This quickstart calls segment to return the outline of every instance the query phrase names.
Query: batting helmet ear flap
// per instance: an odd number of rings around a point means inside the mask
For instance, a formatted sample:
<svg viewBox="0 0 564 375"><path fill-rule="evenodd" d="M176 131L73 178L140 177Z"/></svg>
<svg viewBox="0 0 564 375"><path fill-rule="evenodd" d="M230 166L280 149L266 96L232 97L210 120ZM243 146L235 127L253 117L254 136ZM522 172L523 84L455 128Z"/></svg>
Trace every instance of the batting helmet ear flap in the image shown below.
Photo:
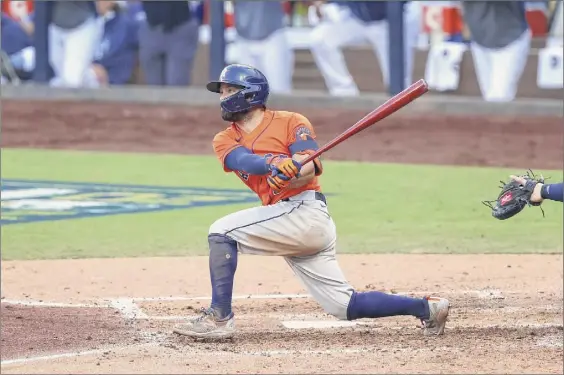
<svg viewBox="0 0 564 375"><path fill-rule="evenodd" d="M245 99L250 102L251 101L253 100L256 95L256 93L245 93L244 96Z"/></svg>

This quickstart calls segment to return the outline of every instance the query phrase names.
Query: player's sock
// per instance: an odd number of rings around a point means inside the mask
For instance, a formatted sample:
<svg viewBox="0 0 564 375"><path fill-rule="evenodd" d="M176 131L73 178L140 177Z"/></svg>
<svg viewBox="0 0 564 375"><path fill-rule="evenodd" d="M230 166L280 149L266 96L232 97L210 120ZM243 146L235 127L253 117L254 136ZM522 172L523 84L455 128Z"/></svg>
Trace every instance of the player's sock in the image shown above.
<svg viewBox="0 0 564 375"><path fill-rule="evenodd" d="M421 319L429 319L429 308L428 303L425 299L413 298L410 297L384 293L375 291L360 293L354 292L349 303L347 314L347 320L353 320L363 318L375 318L402 315L411 315Z"/></svg>
<svg viewBox="0 0 564 375"><path fill-rule="evenodd" d="M232 300L234 276L236 271L238 254L236 241L224 235L218 234L209 234L208 239L210 252L209 257L209 262L212 290L212 299L211 306L221 318L226 318L232 313Z"/></svg>

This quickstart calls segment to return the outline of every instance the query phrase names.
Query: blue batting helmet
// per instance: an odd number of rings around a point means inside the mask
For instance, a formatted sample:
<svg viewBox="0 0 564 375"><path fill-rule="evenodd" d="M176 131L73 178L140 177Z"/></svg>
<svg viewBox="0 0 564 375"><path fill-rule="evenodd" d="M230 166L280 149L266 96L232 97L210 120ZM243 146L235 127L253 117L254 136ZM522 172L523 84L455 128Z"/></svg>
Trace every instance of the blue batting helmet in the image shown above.
<svg viewBox="0 0 564 375"><path fill-rule="evenodd" d="M269 84L264 74L257 69L248 65L236 64L232 64L225 67L220 74L219 80L209 82L206 87L211 92L219 93L221 82L242 88L239 92L223 99L221 102L221 107L224 111L232 113L242 112L258 106L265 105L269 95Z"/></svg>

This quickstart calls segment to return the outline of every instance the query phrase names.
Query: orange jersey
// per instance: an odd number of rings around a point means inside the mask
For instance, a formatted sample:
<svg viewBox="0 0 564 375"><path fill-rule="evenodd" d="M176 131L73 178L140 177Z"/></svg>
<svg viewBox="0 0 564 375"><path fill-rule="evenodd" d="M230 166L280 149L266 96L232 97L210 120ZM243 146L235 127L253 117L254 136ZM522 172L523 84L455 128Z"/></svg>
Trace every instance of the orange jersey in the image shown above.
<svg viewBox="0 0 564 375"><path fill-rule="evenodd" d="M225 158L230 152L239 147L245 147L255 154L266 157L279 155L291 157L291 146L297 141L308 138L315 139L315 132L309 120L301 114L290 112L265 110L264 117L261 123L250 133L242 132L237 125L233 124L216 135L213 140L214 151L226 172L235 172L240 179L253 191L258 195L263 205L273 204L285 198L290 197L306 190L320 191L320 186L318 182L318 177L322 172L321 162L316 159L316 176L307 184L298 188L289 188L274 196L267 182L268 175L252 175L239 171L232 171L225 164Z"/></svg>

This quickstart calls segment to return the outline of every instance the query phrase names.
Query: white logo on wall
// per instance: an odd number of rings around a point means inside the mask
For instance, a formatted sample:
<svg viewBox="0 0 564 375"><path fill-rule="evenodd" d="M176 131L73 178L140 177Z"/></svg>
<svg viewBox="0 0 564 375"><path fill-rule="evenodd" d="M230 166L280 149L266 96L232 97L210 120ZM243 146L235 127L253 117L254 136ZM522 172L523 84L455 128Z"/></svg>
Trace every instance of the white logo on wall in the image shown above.
<svg viewBox="0 0 564 375"><path fill-rule="evenodd" d="M1 198L2 212L1 225L31 222L69 219L120 214L150 212L215 205L252 202L257 200L256 196L248 190L233 190L179 187L170 187L127 185L49 182L13 180L2 180L2 194Z"/></svg>

